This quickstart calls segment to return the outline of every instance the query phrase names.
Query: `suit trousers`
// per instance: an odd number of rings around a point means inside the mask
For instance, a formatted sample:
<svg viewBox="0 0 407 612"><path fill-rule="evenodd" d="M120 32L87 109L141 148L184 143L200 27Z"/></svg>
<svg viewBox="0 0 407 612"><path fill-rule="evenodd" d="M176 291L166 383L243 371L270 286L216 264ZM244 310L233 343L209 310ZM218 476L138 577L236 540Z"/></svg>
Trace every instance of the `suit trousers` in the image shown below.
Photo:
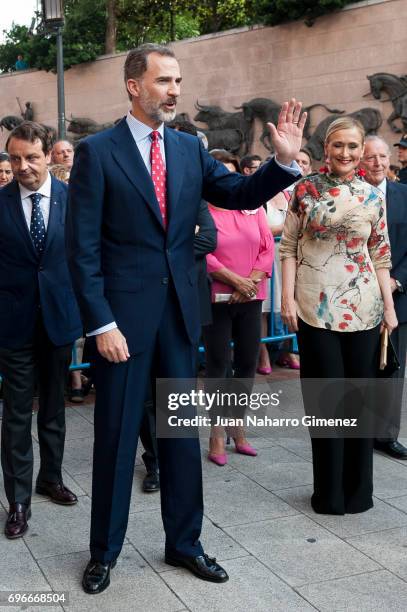
<svg viewBox="0 0 407 612"><path fill-rule="evenodd" d="M392 376L392 384L383 386L380 390L383 391L383 396L379 400L392 407L391 413L392 417L388 424L387 431L380 433L379 441L390 441L397 440L400 432L401 417L403 405L403 392L406 364L407 338L407 323L400 323L398 327L392 332L391 339L401 367Z"/></svg>
<svg viewBox="0 0 407 612"><path fill-rule="evenodd" d="M144 411L144 405L152 375L161 378L194 378L196 348L188 339L175 291L171 283L167 290L162 317L148 347L142 352L131 355L127 362L115 364L97 355L95 361L96 398L94 427L95 433L93 464L92 503L90 549L92 557L104 563L114 560L121 551L127 527L137 444ZM157 438L162 516L166 538L166 551L173 556L184 557L194 557L204 553L199 541L203 515L202 472L199 437L185 438Z"/></svg>
<svg viewBox="0 0 407 612"><path fill-rule="evenodd" d="M37 423L40 452L40 464L37 482L60 482L65 438L65 410L64 397L65 383L71 359L72 345L56 346L51 342L44 327L41 314L39 314L33 338L31 342L18 349L10 349L0 348L0 371L3 378L4 406L1 435L1 461L6 495L9 503L23 503L29 505L32 491L33 461L33 452L31 430L33 399L37 381L39 391L39 406Z"/></svg>
<svg viewBox="0 0 407 612"><path fill-rule="evenodd" d="M341 515L345 513L354 513L366 511L373 506L373 440L366 438L325 438L311 437L312 447L314 482L314 491L311 501L312 506L316 513ZM340 379L345 378L376 378L379 359L380 326L365 331L353 332L338 332L310 326L300 319L299 324L298 341L301 364L301 379L311 378L315 379L326 378ZM307 405L306 381L303 381L303 394L305 413L311 416L314 412L313 405ZM332 398L339 403L341 398Z"/></svg>

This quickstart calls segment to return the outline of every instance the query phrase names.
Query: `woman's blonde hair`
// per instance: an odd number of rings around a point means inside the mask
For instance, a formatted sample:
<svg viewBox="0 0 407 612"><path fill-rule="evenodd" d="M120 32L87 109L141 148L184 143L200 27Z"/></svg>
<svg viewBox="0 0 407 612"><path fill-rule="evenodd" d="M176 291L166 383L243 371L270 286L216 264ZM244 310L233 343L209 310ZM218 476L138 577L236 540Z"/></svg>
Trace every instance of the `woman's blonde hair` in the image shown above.
<svg viewBox="0 0 407 612"><path fill-rule="evenodd" d="M359 132L361 137L362 143L363 144L365 140L365 131L363 125L356 119L352 117L348 116L344 116L337 119L332 122L329 126L326 133L325 140L326 145L329 141L330 137L336 132L340 130L356 128Z"/></svg>
<svg viewBox="0 0 407 612"><path fill-rule="evenodd" d="M55 164L50 166L49 165L49 170L52 175L56 178L66 183L70 182L69 181L69 177L70 173L69 172L65 166L61 164Z"/></svg>

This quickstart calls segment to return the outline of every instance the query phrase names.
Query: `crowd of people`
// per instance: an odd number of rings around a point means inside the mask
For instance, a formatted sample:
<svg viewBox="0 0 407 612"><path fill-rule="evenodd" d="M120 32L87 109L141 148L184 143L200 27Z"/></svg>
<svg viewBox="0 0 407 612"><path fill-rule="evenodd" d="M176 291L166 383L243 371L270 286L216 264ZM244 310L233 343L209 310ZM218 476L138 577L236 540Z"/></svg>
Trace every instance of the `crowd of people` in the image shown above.
<svg viewBox="0 0 407 612"><path fill-rule="evenodd" d="M326 133L324 166L315 172L309 152L301 147L306 115L294 99L283 104L277 126L269 124L275 154L267 160L251 154L240 159L225 150L206 151L192 124L173 125L181 80L178 62L169 47L147 44L128 53L123 74L132 110L115 127L81 141L76 150L65 139L52 144L44 127L27 120L10 132L0 163L0 360L4 401L1 460L9 510L4 533L11 540L25 535L30 517L33 470L31 415L35 385L39 395L38 428L40 463L35 490L60 505L74 505L78 497L63 484L62 469L65 434L64 388L74 343L84 335L96 391L90 548L91 557L81 582L86 593L95 594L106 589L125 538L138 437L142 439L146 469L145 492L161 491L162 515L166 537L165 560L168 565L184 567L201 579L224 583L229 575L203 548L200 539L203 512L201 458L197 429L188 437L159 438L155 434L155 379L195 379L197 367L197 346L201 337L205 348L206 387L211 390L219 379L235 385L244 379L246 393L251 391L256 373L270 376L274 363L300 371L306 415L314 412L305 390L308 379L376 378L378 371L381 332L390 332L400 365L393 375L395 382L404 379L407 344L407 187L407 134L397 144L402 170L392 176L389 145L378 136L366 137L360 122L346 116L332 122ZM373 506L373 447L399 459L407 459L407 450L398 440L400 421L379 438L311 437L315 488L310 502L315 512L327 514L362 513ZM233 438L236 452L255 458L258 452L250 443L243 427L212 425L207 458L221 468L227 463L226 438ZM74 371L70 386L71 401L83 401L82 377ZM284 339L284 325L298 336L299 357ZM279 340L268 347L260 339L271 334ZM401 395L393 394L392 398L401 414ZM195 412L189 404L182 413L190 418ZM234 417L245 414L235 406Z"/></svg>

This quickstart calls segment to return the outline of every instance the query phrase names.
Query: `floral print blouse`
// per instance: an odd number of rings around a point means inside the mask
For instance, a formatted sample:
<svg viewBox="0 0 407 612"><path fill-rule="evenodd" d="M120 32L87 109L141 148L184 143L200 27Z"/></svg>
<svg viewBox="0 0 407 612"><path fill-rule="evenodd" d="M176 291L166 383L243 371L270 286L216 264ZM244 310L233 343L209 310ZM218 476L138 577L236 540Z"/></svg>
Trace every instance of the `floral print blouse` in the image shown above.
<svg viewBox="0 0 407 612"><path fill-rule="evenodd" d="M390 248L387 230L384 197L381 192L356 176L342 181L332 174L315 174L300 180L294 190L286 220L280 246L280 258L296 257L297 263L295 293L298 315L303 321L312 326L337 331L351 332L372 329L383 320L383 302L375 270L382 268L391 268Z"/></svg>

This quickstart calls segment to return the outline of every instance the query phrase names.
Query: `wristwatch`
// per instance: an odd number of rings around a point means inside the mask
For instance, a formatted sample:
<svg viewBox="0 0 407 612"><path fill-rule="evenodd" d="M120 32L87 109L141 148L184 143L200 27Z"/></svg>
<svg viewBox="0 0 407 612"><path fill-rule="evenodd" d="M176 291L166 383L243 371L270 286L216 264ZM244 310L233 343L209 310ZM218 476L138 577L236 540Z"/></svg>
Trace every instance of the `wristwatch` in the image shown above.
<svg viewBox="0 0 407 612"><path fill-rule="evenodd" d="M403 293L404 293L404 289L402 284L396 279L395 278L396 287L398 292Z"/></svg>

